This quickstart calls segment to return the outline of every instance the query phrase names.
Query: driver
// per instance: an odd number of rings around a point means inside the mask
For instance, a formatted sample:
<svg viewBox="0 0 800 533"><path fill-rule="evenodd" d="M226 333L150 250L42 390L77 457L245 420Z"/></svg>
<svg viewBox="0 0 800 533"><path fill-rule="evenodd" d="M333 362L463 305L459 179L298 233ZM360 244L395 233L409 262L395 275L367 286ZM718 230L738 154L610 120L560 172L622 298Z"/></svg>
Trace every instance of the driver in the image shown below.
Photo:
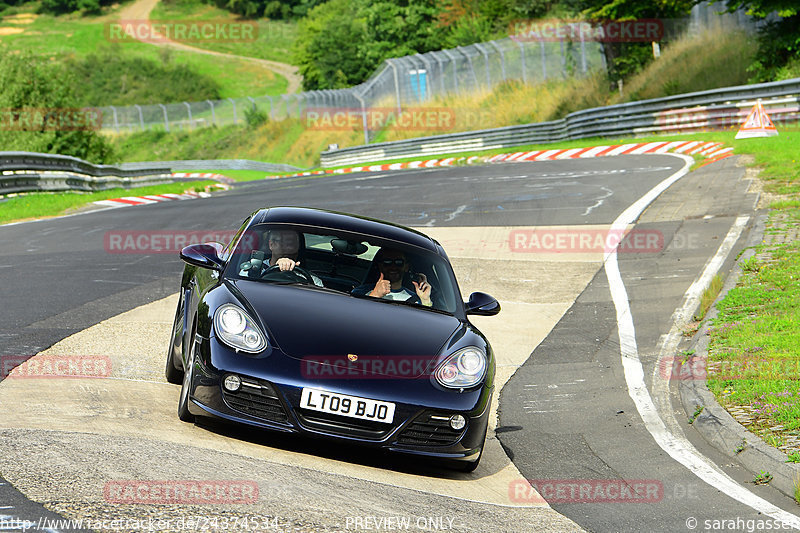
<svg viewBox="0 0 800 533"><path fill-rule="evenodd" d="M383 248L375 254L374 261L378 268L379 276L374 285L368 283L355 288L351 293L355 295L367 295L372 297L403 301L410 301L428 307L432 307L431 292L431 287L424 274L418 274L418 280L411 280L412 287L404 283L406 276L410 269L410 264L402 251Z"/></svg>
<svg viewBox="0 0 800 533"><path fill-rule="evenodd" d="M300 242L299 235L294 230L269 230L265 235L271 255L269 261L269 266L278 266L281 271L291 270L300 265L298 257Z"/></svg>
<svg viewBox="0 0 800 533"><path fill-rule="evenodd" d="M264 266L264 270L270 267L277 266L280 271L290 271L301 264L298 258L300 246L300 238L298 233L293 230L269 230L265 234L269 249L271 253L268 264ZM309 271L309 273L315 285L319 286L323 286L321 279Z"/></svg>

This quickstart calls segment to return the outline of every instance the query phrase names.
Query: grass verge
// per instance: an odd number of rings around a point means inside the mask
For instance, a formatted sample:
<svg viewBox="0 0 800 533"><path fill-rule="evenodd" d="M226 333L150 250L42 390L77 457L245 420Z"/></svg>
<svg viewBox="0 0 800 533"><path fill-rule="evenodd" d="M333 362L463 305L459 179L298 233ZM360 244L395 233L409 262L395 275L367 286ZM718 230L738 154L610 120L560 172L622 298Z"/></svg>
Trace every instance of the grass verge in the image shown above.
<svg viewBox="0 0 800 533"><path fill-rule="evenodd" d="M117 198L123 196L135 196L174 193L182 193L186 191L203 191L205 187L217 183L212 181L204 181L188 183L176 183L129 189L120 188L90 193L74 192L46 193L47 192L21 194L4 198L0 203L0 224L17 221L57 216L71 213L95 201Z"/></svg>
<svg viewBox="0 0 800 533"><path fill-rule="evenodd" d="M242 182L262 179L273 174L264 171L246 170L213 169L193 170L173 170L174 172L181 173L214 173L222 175L232 179L238 182Z"/></svg>
<svg viewBox="0 0 800 533"><path fill-rule="evenodd" d="M770 214L763 244L757 247L754 258L744 262L742 274L737 283L717 305L719 313L712 323L709 333L709 388L734 417L769 444L790 454L800 451L800 334L800 243L800 208L795 206L773 210Z"/></svg>
<svg viewBox="0 0 800 533"><path fill-rule="evenodd" d="M204 3L199 0L163 0L157 4L150 16L151 20L179 21L222 20L234 23L243 21L249 24L258 24L254 41L246 40L226 42L219 40L193 43L187 43L195 47L241 56L271 60L285 63L291 58L293 45L297 35L297 22L278 21L261 18L254 20L246 20L221 8Z"/></svg>
<svg viewBox="0 0 800 533"><path fill-rule="evenodd" d="M109 23L117 21L118 11L113 11L106 15L81 17L75 14L56 16L29 13L27 17L2 22L5 27L16 29L20 32L0 35L0 53L5 54L23 50L57 60L69 57L82 57L110 47L117 54L130 58L142 58L157 63L162 63L163 49L155 45L138 42L111 42L106 31ZM192 71L216 80L220 87L220 98L268 95L279 95L285 93L288 83L286 79L265 68L246 60L227 59L223 61L214 56L198 53L170 50L170 63L186 65ZM134 102L138 104L146 104L150 102Z"/></svg>

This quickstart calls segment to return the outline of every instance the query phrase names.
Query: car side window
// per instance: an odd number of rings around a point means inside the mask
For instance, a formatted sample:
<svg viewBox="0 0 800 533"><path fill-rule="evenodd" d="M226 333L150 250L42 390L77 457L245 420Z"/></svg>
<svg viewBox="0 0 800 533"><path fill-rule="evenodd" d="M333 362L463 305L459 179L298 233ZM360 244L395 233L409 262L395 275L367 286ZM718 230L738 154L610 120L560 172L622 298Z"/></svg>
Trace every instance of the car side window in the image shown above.
<svg viewBox="0 0 800 533"><path fill-rule="evenodd" d="M246 228L247 228L252 217L247 217L233 236L230 242L226 244L222 254L222 259L227 262L233 252L235 247L239 241Z"/></svg>

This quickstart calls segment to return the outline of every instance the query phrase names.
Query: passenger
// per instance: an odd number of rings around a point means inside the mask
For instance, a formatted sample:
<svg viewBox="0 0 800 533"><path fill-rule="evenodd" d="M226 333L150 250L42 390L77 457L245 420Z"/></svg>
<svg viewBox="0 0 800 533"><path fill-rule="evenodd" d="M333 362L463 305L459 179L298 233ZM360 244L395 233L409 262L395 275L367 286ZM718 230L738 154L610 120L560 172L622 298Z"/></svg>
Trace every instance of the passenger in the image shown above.
<svg viewBox="0 0 800 533"><path fill-rule="evenodd" d="M410 265L404 253L398 250L383 248L376 253L372 263L377 266L378 277L376 281L370 281L352 290L353 295L362 295L398 301L407 301L429 307L432 307L431 292L431 287L424 274L418 274L418 279L410 279L409 273Z"/></svg>

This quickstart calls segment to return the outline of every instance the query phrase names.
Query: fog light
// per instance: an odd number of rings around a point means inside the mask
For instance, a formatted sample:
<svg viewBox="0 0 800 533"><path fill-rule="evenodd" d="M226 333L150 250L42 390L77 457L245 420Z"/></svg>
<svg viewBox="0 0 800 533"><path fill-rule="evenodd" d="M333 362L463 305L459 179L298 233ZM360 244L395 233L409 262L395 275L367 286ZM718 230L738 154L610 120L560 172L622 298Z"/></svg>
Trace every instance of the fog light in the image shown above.
<svg viewBox="0 0 800 533"><path fill-rule="evenodd" d="M235 375L227 375L224 380L223 385L226 390L230 392L235 392L239 390L241 385L241 381L239 377Z"/></svg>
<svg viewBox="0 0 800 533"><path fill-rule="evenodd" d="M466 421L464 417L459 414L457 414L450 417L450 425L452 429L456 430L460 430L465 427Z"/></svg>

